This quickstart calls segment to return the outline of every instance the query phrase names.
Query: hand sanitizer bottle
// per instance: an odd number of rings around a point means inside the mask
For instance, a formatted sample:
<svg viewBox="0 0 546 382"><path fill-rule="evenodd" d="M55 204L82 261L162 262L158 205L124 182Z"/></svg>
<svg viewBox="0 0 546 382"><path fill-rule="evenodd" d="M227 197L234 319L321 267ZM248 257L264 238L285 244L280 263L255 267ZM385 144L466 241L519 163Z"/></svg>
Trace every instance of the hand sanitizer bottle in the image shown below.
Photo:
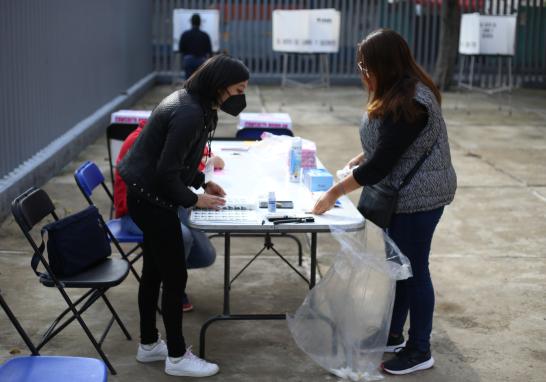
<svg viewBox="0 0 546 382"><path fill-rule="evenodd" d="M292 141L292 145L290 151L289 164L290 166L289 171L290 181L296 183L301 181L301 169L302 147L302 141L300 137L295 137Z"/></svg>

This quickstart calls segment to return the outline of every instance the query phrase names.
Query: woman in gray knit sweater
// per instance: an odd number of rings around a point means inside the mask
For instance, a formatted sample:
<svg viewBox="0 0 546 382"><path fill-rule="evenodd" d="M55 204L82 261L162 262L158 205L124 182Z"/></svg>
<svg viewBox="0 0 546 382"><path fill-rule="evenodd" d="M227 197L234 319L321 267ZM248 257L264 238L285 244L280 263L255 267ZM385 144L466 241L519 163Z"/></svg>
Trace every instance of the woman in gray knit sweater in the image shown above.
<svg viewBox="0 0 546 382"><path fill-rule="evenodd" d="M350 175L327 191L316 204L313 213L322 214L331 208L339 197L358 188L378 184L394 186L399 184L429 149L429 154L409 182L400 190L396 211L386 231L412 263L413 277L407 280L398 281L389 337L386 351L396 352L396 356L383 364L383 369L392 374L405 374L432 367L434 361L430 349L430 337L434 306L434 292L428 264L431 243L434 231L442 215L444 207L453 200L456 188L456 175L452 165L446 127L440 109L441 96L431 79L416 63L405 40L396 32L386 29L380 29L368 35L359 45L357 62L363 82L368 90L369 99L360 130L360 135L363 151L348 163L349 167L357 166ZM404 339L403 329L409 311L410 317L409 337L407 343Z"/></svg>

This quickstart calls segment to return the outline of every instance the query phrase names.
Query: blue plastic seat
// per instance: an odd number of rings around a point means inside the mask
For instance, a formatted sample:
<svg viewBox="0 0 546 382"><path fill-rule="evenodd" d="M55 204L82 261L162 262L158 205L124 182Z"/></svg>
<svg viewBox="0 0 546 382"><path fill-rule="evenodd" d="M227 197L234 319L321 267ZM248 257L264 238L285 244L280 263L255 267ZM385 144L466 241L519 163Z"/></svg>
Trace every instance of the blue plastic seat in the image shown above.
<svg viewBox="0 0 546 382"><path fill-rule="evenodd" d="M129 233L129 232L123 230L121 226L121 219L110 219L107 223L109 229L116 238L120 243L141 243L144 237L140 234Z"/></svg>
<svg viewBox="0 0 546 382"><path fill-rule="evenodd" d="M143 241L143 235L135 234L122 230L120 219L112 219L106 222L110 238L123 258L129 261L131 271L137 280L140 281L140 277L132 265L142 256L142 250L141 245ZM91 197L94 190L101 185L113 204L113 195L106 185L104 175L96 164L91 161L86 161L75 170L74 177L76 182L80 190L87 201L91 205L95 205ZM136 244L133 248L128 251L123 250L120 243L132 243Z"/></svg>
<svg viewBox="0 0 546 382"><path fill-rule="evenodd" d="M104 362L97 359L92 358L57 356L22 356L10 359L2 365L0 365L0 381L11 382L86 382L107 382L107 371Z"/></svg>
<svg viewBox="0 0 546 382"><path fill-rule="evenodd" d="M244 140L261 140L261 135L266 132L276 135L282 135L293 136L292 130L285 128L258 128L252 127L251 129L250 127L239 129L236 133L236 138Z"/></svg>

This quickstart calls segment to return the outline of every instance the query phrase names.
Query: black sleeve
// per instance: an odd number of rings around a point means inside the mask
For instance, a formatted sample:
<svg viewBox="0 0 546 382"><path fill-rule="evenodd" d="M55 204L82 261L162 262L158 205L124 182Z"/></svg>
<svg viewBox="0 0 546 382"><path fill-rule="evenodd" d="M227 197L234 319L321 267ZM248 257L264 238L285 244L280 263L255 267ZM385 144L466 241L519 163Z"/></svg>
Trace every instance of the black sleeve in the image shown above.
<svg viewBox="0 0 546 382"><path fill-rule="evenodd" d="M191 186L196 189L198 189L204 185L205 179L205 174L200 171L198 171L194 178L192 183Z"/></svg>
<svg viewBox="0 0 546 382"><path fill-rule="evenodd" d="M185 54L186 46L187 45L185 39L186 41L186 37L187 33L185 31L181 36L179 42L179 53L181 54Z"/></svg>
<svg viewBox="0 0 546 382"><path fill-rule="evenodd" d="M192 141L199 129L203 129L203 117L198 112L188 111L187 107L182 110L179 107L170 118L166 139L156 167L157 182L161 190L161 193L176 204L187 208L196 204L198 198L181 179L180 173L184 166L185 160L189 153Z"/></svg>
<svg viewBox="0 0 546 382"><path fill-rule="evenodd" d="M365 163L353 170L353 175L356 181L362 186L376 184L388 175L392 170L402 155L422 131L428 122L428 114L424 106L416 103L423 112L419 116L414 122L409 123L402 118L394 122L391 117L387 116L379 128L379 137L377 147L371 157L366 159Z"/></svg>

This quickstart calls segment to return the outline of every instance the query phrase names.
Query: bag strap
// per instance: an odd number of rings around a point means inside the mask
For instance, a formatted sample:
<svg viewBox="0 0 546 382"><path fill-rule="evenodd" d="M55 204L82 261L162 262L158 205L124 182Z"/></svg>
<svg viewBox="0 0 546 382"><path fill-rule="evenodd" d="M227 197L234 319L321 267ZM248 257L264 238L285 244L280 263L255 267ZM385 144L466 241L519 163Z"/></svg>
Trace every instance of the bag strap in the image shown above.
<svg viewBox="0 0 546 382"><path fill-rule="evenodd" d="M431 153L439 138L440 137L438 137L431 146L421 157L411 170L402 181L399 187L398 186L398 191L399 191L409 183L415 174L423 163L428 157Z"/></svg>
<svg viewBox="0 0 546 382"><path fill-rule="evenodd" d="M44 227L41 231L41 243L38 248L38 249L33 255L31 261L31 266L34 272L37 276L41 278L46 277L50 277L45 273L39 272L38 273L37 268L41 260L40 256L43 256L45 249L45 245L46 245L45 241L44 236L47 231Z"/></svg>

